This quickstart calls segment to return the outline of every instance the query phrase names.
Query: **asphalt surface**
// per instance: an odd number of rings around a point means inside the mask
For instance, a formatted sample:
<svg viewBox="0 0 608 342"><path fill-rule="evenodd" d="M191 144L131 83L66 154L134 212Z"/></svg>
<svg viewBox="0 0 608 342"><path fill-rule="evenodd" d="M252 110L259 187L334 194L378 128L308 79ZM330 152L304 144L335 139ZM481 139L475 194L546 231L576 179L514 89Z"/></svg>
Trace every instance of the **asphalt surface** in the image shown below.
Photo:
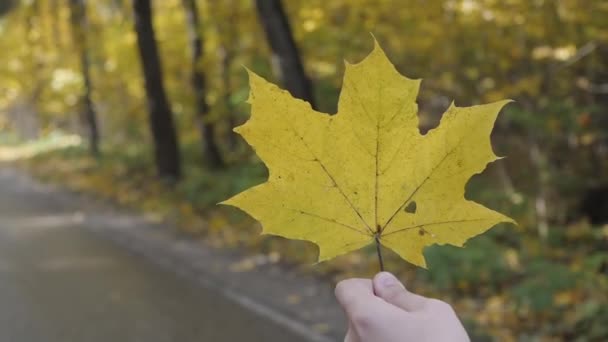
<svg viewBox="0 0 608 342"><path fill-rule="evenodd" d="M12 342L127 341L131 342L192 341L307 341L303 337L280 325L263 318L209 289L183 279L85 229L86 220L81 219L77 208L63 208L55 203L52 197L44 197L22 185L13 172L4 172L0 166L0 342Z"/></svg>

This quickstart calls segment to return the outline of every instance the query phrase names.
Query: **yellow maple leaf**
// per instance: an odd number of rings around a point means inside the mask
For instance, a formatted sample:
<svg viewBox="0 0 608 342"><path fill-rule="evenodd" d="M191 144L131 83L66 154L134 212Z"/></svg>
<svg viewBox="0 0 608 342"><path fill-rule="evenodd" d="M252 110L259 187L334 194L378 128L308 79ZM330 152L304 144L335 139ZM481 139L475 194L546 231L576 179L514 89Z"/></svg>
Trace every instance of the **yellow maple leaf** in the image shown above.
<svg viewBox="0 0 608 342"><path fill-rule="evenodd" d="M461 108L451 105L436 128L423 135L419 133L416 100L420 81L400 76L377 43L373 51L359 64L347 64L337 114L332 116L313 110L307 102L299 100L250 71L251 119L235 129L254 149L269 170L268 181L243 192L222 203L240 208L262 223L263 233L311 241L319 246L319 262L373 243L381 243L412 263L426 268L423 247L434 244L449 244L461 246L470 238L484 232L500 222L514 222L510 218L464 198L465 185L471 176L484 170L488 163L498 159L491 147L490 134L499 111L508 101Z"/></svg>

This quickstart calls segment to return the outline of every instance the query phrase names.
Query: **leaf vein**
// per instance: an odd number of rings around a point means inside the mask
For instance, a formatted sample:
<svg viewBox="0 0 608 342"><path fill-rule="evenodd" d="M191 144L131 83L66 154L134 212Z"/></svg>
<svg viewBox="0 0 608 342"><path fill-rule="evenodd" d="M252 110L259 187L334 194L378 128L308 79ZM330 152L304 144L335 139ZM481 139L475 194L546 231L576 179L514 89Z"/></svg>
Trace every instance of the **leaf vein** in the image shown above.
<svg viewBox="0 0 608 342"><path fill-rule="evenodd" d="M485 221L494 220L494 218L487 218L483 219L470 219L458 220L444 221L434 222L422 224L401 228L391 232L382 235L382 237L384 237L395 234L423 227L428 227L428 226L448 224L457 223L476 222L481 221Z"/></svg>
<svg viewBox="0 0 608 342"><path fill-rule="evenodd" d="M325 217L312 213L297 209L290 209L304 215L310 216L315 218L333 223L350 229L366 236L370 236L363 231L362 231L354 227L349 225L330 218Z"/></svg>
<svg viewBox="0 0 608 342"><path fill-rule="evenodd" d="M335 179L329 171L324 164L316 155L309 146L304 139L302 135L300 135L290 124L290 127L294 134L300 139L302 143L313 156L315 161L318 163L324 172L330 179L351 208L353 210L370 233L374 233L370 227L364 219L362 215L342 189L337 183Z"/></svg>

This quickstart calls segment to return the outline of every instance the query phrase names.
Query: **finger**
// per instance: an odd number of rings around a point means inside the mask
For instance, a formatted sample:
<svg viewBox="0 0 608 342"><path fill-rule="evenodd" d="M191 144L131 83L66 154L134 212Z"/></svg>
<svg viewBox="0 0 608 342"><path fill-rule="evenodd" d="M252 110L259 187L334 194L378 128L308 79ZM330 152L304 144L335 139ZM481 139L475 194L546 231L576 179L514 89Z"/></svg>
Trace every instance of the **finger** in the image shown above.
<svg viewBox="0 0 608 342"><path fill-rule="evenodd" d="M375 276L372 283L374 293L385 301L407 311L418 311L423 309L427 302L427 298L410 292L404 286L395 276L387 272L381 272Z"/></svg>
<svg viewBox="0 0 608 342"><path fill-rule="evenodd" d="M345 342L360 342L360 339L356 333L356 332L353 326L352 322L349 321L349 327L346 334L344 341Z"/></svg>
<svg viewBox="0 0 608 342"><path fill-rule="evenodd" d="M341 280L336 286L335 291L335 295L338 301L347 313L360 303L367 301L371 297L375 297L373 291L372 282L370 279L352 278L354 279Z"/></svg>
<svg viewBox="0 0 608 342"><path fill-rule="evenodd" d="M345 311L350 323L354 335L361 340L366 340L366 336L375 331L381 331L394 322L402 322L408 318L409 313L398 307L387 302L373 293L373 288L372 281L368 279L351 279L342 281L337 285L335 290L338 301Z"/></svg>

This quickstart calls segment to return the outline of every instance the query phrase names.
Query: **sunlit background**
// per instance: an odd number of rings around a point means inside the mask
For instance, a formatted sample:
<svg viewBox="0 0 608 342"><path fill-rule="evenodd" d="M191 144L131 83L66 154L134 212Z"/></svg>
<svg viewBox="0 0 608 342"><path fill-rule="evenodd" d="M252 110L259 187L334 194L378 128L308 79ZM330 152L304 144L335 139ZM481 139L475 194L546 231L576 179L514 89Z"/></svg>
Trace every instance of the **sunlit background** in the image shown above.
<svg viewBox="0 0 608 342"><path fill-rule="evenodd" d="M125 0L2 0L0 7L0 160L12 161L48 181L90 192L145 212L152 219L172 222L194 238L205 239L218 247L237 248L255 256L230 271L255 268L258 263L281 261L333 281L350 276L370 276L379 268L372 248L312 267L318 249L312 244L258 236L259 225L243 214L214 204L266 178L266 168L232 128L248 118L246 67L291 90L304 86L318 110L335 113L345 61L359 62L372 48L374 34L400 72L411 78L424 78L418 99L421 132L434 127L453 99L459 107L509 98L516 101L502 111L492 137L497 154L507 156L468 183L468 196L515 218L520 226L500 226L468 243L467 248L431 247L426 250L430 270L417 269L391 254L386 265L416 291L450 301L466 323L475 340L528 341L608 341L608 2L595 0L430 0L283 0L284 13L270 10L252 0L195 1L194 9L181 0L153 1L153 21L164 84L180 147L182 173L169 182L158 177L132 3ZM100 153L91 150L91 112L97 125ZM192 37L200 37L203 49L199 60L193 62ZM270 48L272 39L292 36L298 49L284 44ZM267 24L283 13L292 32ZM193 69L203 77L203 88L192 87ZM303 83L299 84L293 56L303 64ZM194 10L199 21L187 20Z"/></svg>

